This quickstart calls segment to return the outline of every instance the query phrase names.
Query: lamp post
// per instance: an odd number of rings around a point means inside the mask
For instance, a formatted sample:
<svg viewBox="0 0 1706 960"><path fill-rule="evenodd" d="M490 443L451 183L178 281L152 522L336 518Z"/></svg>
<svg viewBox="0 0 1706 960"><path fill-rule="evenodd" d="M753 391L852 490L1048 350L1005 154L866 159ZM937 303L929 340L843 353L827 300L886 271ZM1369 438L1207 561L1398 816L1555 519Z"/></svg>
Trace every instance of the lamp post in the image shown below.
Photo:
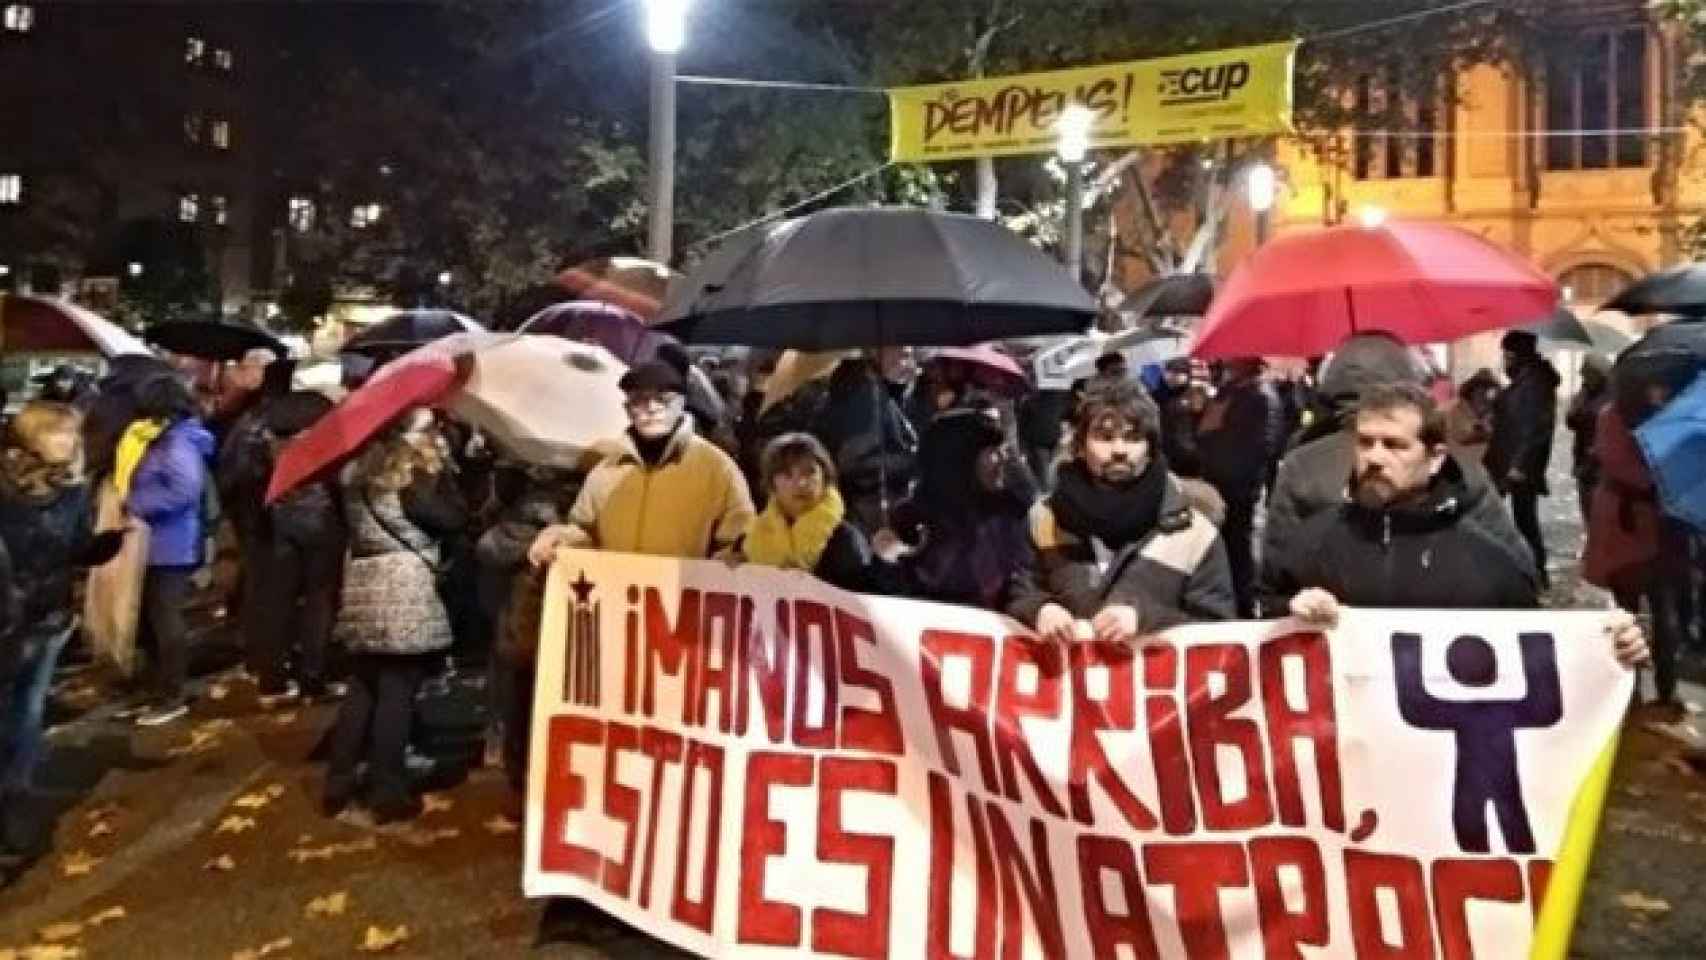
<svg viewBox="0 0 1706 960"><path fill-rule="evenodd" d="M1081 282L1083 259L1083 166L1089 145L1089 136L1096 117L1088 107L1075 104L1065 108L1056 123L1058 155L1066 167L1067 189L1063 245L1063 262L1075 282Z"/></svg>
<svg viewBox="0 0 1706 960"><path fill-rule="evenodd" d="M650 193L649 254L655 262L667 265L672 258L676 125L675 80L677 55L684 45L687 13L691 0L645 0L648 42L652 51L649 145Z"/></svg>
<svg viewBox="0 0 1706 960"><path fill-rule="evenodd" d="M1250 167L1246 175L1247 198L1251 209L1255 215L1255 240L1258 247L1265 243L1269 235L1271 223L1271 210L1274 203L1276 191L1276 179L1274 169L1264 161Z"/></svg>

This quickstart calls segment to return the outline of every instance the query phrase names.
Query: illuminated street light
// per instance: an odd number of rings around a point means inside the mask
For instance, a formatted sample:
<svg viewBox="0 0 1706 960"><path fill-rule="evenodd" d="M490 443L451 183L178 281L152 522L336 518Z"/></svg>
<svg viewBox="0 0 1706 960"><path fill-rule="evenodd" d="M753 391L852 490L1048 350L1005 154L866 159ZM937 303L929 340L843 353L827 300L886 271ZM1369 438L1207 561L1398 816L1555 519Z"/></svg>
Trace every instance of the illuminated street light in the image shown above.
<svg viewBox="0 0 1706 960"><path fill-rule="evenodd" d="M685 44L687 15L691 0L644 0L648 40L652 52L649 142L649 251L652 261L667 265L672 259L676 134L676 57Z"/></svg>
<svg viewBox="0 0 1706 960"><path fill-rule="evenodd" d="M142 276L144 271L144 267L142 263L133 261L129 263L127 267L128 275L133 278L137 278Z"/></svg>
<svg viewBox="0 0 1706 960"><path fill-rule="evenodd" d="M0 264L0 278L10 277L11 269L8 264Z"/></svg>
<svg viewBox="0 0 1706 960"><path fill-rule="evenodd" d="M1066 168L1067 186L1063 252L1065 266L1075 282L1081 282L1083 257L1083 233L1082 218L1083 196L1083 163L1090 145L1090 136L1096 117L1093 111L1079 103L1065 108L1056 122L1057 152Z"/></svg>
<svg viewBox="0 0 1706 960"><path fill-rule="evenodd" d="M439 286L444 287L449 287L453 280L453 275L451 271L446 270L439 273L437 279Z"/></svg>
<svg viewBox="0 0 1706 960"><path fill-rule="evenodd" d="M1358 218L1361 225L1367 229L1375 229L1385 224L1389 213L1382 207L1372 205L1363 207L1358 212Z"/></svg>
<svg viewBox="0 0 1706 960"><path fill-rule="evenodd" d="M1258 162L1249 168L1246 175L1247 198L1251 209L1255 215L1255 242L1258 247L1266 242L1270 230L1271 212L1276 196L1276 177L1274 169L1267 162Z"/></svg>

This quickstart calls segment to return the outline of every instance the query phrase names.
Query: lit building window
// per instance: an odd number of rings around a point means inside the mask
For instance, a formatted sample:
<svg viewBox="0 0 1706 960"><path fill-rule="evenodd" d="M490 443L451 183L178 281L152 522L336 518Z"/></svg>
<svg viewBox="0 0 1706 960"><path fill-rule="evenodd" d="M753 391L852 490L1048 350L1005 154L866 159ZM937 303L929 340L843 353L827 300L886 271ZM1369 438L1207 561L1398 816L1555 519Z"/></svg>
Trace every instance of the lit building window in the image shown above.
<svg viewBox="0 0 1706 960"><path fill-rule="evenodd" d="M206 53L206 45L204 40L198 37L192 36L186 39L185 62L194 65L201 63Z"/></svg>
<svg viewBox="0 0 1706 960"><path fill-rule="evenodd" d="M215 48L213 56L214 64L217 69L230 72L233 68L234 59L232 51L226 48Z"/></svg>
<svg viewBox="0 0 1706 960"><path fill-rule="evenodd" d="M199 195L193 193L179 195L178 217L181 222L192 223L199 219L200 207Z"/></svg>
<svg viewBox="0 0 1706 960"><path fill-rule="evenodd" d="M18 174L0 174L0 205L16 205L21 203L23 180L22 176Z"/></svg>
<svg viewBox="0 0 1706 960"><path fill-rule="evenodd" d="M370 203L353 206L351 213L351 226L356 229L364 229L377 223L382 217L384 210L383 206L377 203Z"/></svg>
<svg viewBox="0 0 1706 960"><path fill-rule="evenodd" d="M33 29L34 21L34 8L31 4L23 3L13 3L6 6L3 14L3 18L0 22L6 31L21 33L28 33Z"/></svg>
<svg viewBox="0 0 1706 960"><path fill-rule="evenodd" d="M220 149L229 149L231 130L229 121L221 119L212 121L209 127L209 138L212 145Z"/></svg>
<svg viewBox="0 0 1706 960"><path fill-rule="evenodd" d="M315 204L308 196L296 195L289 198L288 213L288 219L290 227L299 232L307 232L313 228L315 220Z"/></svg>
<svg viewBox="0 0 1706 960"><path fill-rule="evenodd" d="M213 224L221 226L227 225L228 217L228 198L224 195L217 194L210 196L209 201Z"/></svg>
<svg viewBox="0 0 1706 960"><path fill-rule="evenodd" d="M184 132L187 141L192 144L198 144L202 142L204 126L204 117L199 113L193 112L185 115L184 122Z"/></svg>

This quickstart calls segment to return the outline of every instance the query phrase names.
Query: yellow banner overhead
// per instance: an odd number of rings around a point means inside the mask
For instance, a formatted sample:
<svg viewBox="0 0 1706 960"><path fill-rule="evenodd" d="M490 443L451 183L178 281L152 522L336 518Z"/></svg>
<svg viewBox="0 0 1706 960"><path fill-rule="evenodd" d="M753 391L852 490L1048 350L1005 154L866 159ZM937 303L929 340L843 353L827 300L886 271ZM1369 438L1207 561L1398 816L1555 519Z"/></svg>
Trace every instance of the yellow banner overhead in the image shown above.
<svg viewBox="0 0 1706 960"><path fill-rule="evenodd" d="M1056 122L1067 106L1082 103L1096 114L1089 141L1093 147L1159 144L1282 133L1291 131L1293 61L1296 41L1065 70L891 89L892 159L898 162L928 162L978 157L1053 152L1057 142Z"/></svg>

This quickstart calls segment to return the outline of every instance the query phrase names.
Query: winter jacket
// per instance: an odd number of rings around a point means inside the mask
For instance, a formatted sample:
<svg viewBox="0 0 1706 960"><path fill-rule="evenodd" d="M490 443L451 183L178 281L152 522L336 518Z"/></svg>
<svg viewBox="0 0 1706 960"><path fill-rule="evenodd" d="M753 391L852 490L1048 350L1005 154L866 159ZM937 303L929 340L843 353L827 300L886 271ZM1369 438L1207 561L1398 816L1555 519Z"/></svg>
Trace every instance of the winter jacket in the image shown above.
<svg viewBox="0 0 1706 960"><path fill-rule="evenodd" d="M861 530L848 520L842 520L831 535L812 572L816 578L841 589L861 593L879 594L895 592L897 578L890 567L875 557L869 542Z"/></svg>
<svg viewBox="0 0 1706 960"><path fill-rule="evenodd" d="M77 568L104 558L93 557L93 500L85 483L41 487L21 477L20 462L34 459L20 450L0 451L0 538L12 562L11 583L18 605L16 626L62 626L69 623Z"/></svg>
<svg viewBox="0 0 1706 960"><path fill-rule="evenodd" d="M567 520L578 544L604 550L678 557L709 557L738 541L755 514L750 493L737 464L717 446L695 435L690 417L685 417L669 440L658 465L646 465L631 437L625 435L587 477Z"/></svg>
<svg viewBox="0 0 1706 960"><path fill-rule="evenodd" d="M1262 609L1269 614L1286 609L1292 596L1307 588L1323 589L1348 606L1380 608L1487 609L1538 607L1539 581L1530 554L1479 524L1470 512L1463 470L1449 458L1419 502L1374 510L1349 501L1306 521L1285 554L1274 557L1260 585Z"/></svg>
<svg viewBox="0 0 1706 960"><path fill-rule="evenodd" d="M1536 357L1521 366L1494 402L1491 437L1484 459L1485 469L1502 491L1521 490L1547 494L1546 473L1554 440L1556 417L1557 389L1561 380L1555 368L1543 358ZM1508 479L1512 470L1523 473L1523 483L1514 486Z"/></svg>
<svg viewBox="0 0 1706 960"><path fill-rule="evenodd" d="M1270 558L1285 558L1297 549L1307 549L1307 541L1300 539L1302 529L1316 515L1333 510L1348 501L1348 486L1355 467L1355 436L1349 429L1343 429L1292 451L1282 461L1267 503L1266 523L1261 554L1265 568L1271 564ZM1508 507L1481 466L1450 453L1447 458L1463 481L1463 507L1478 525L1512 548L1523 544ZM1276 615L1282 611L1263 611L1269 615Z"/></svg>
<svg viewBox="0 0 1706 960"><path fill-rule="evenodd" d="M449 518L418 504L433 504L432 498L410 495L431 487L431 478L417 478L416 486L404 491L382 491L347 477L342 494L349 539L349 558L345 573L343 594L333 637L352 652L406 655L430 653L448 648L454 640L448 616L438 590L437 579L444 562L439 542Z"/></svg>
<svg viewBox="0 0 1706 960"><path fill-rule="evenodd" d="M274 461L272 438L268 428L268 414L271 398L263 396L247 408L229 427L220 444L215 472L215 480L222 508L241 534L263 529L268 515L264 500Z"/></svg>
<svg viewBox="0 0 1706 960"><path fill-rule="evenodd" d="M890 493L904 492L914 476L914 458L918 442L915 430L889 392L886 383L873 373L866 360L844 360L831 376L826 402L810 430L822 441L836 463L839 487L850 501L880 493L885 479Z"/></svg>
<svg viewBox="0 0 1706 960"><path fill-rule="evenodd" d="M1610 402L1610 387L1608 381L1593 388L1584 387L1573 399L1567 411L1565 420L1567 428L1573 433L1572 452L1572 473L1579 480L1589 483L1597 481L1599 469L1593 454L1595 435L1601 409Z"/></svg>
<svg viewBox="0 0 1706 960"><path fill-rule="evenodd" d="M215 451L214 439L197 418L187 418L172 425L151 444L132 477L127 503L128 512L150 525L148 566L199 566L204 560L204 507L209 479L208 464Z"/></svg>
<svg viewBox="0 0 1706 960"><path fill-rule="evenodd" d="M1587 581L1603 588L1619 591L1644 589L1650 582L1660 553L1664 527L1657 499L1656 486L1643 454L1625 420L1613 404L1604 405L1599 414L1592 453L1599 466L1600 478L1592 498L1582 572Z"/></svg>
<svg viewBox="0 0 1706 960"><path fill-rule="evenodd" d="M1046 603L1060 604L1076 618L1089 620L1109 605L1130 605L1137 611L1139 632L1153 632L1186 622L1231 619L1236 611L1227 556L1217 528L1189 505L1175 480L1169 480L1154 531L1115 553L1103 568L1097 561L1094 543L1061 527L1047 498L1037 503L1029 513L1029 548L1010 583L1006 613L1031 626Z"/></svg>
<svg viewBox="0 0 1706 960"><path fill-rule="evenodd" d="M1269 460L1279 451L1284 440L1284 419L1280 402L1271 385L1258 381L1228 385L1211 402L1198 423L1197 446L1203 476L1229 501L1255 501L1266 478Z"/></svg>

